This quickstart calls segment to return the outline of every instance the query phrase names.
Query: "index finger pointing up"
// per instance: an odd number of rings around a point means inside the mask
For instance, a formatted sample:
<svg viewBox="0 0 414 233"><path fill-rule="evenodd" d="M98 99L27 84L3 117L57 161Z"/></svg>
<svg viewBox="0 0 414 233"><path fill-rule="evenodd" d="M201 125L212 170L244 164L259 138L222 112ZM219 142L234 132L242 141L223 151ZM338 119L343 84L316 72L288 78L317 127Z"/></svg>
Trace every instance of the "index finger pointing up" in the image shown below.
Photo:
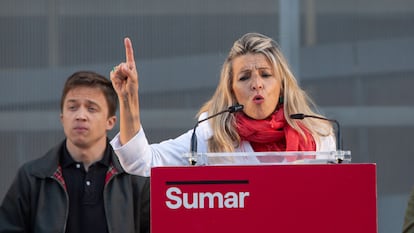
<svg viewBox="0 0 414 233"><path fill-rule="evenodd" d="M131 40L127 37L124 40L125 50L126 58L126 62L130 68L134 68L129 66L131 65L134 66L135 64L133 49Z"/></svg>

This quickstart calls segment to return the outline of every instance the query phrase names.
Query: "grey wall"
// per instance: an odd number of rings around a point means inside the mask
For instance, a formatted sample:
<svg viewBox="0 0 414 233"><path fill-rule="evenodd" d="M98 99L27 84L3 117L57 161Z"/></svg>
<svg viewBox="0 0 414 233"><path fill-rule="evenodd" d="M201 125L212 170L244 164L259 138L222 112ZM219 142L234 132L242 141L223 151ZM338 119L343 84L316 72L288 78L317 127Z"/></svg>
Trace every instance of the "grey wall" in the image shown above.
<svg viewBox="0 0 414 233"><path fill-rule="evenodd" d="M75 71L82 69L94 70L107 75L113 66L124 59L123 36L130 36L133 42L140 76L140 86L143 124L151 142L155 142L177 136L194 125L194 117L199 107L213 92L217 83L221 64L234 40L246 32L254 31L264 33L279 41L279 2L268 0L247 1L243 0L210 0L174 1L158 0L146 1L118 0L63 1L59 0L7 0L0 3L0 81L0 159L0 199L2 199L19 166L29 160L40 156L64 137L59 122L59 99L64 80ZM300 7L299 81L314 99L326 116L340 120L342 128L344 148L352 151L353 163L377 163L378 205L379 233L400 232L407 198L414 183L414 149L411 131L414 127L414 96L412 89L414 82L414 2L406 0L302 0ZM117 128L110 135L116 134Z"/></svg>

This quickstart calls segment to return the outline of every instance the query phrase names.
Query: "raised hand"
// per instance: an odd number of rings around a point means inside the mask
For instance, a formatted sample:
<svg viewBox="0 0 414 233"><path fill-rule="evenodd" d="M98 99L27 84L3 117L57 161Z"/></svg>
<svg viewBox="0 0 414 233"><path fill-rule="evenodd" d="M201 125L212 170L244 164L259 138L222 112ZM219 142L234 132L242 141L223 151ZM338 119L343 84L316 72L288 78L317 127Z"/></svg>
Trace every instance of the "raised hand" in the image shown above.
<svg viewBox="0 0 414 233"><path fill-rule="evenodd" d="M120 140L121 144L127 143L141 128L140 120L138 86L138 74L135 63L133 49L131 40L125 37L124 41L126 60L113 68L110 74L110 78L113 86L118 96L120 112Z"/></svg>
<svg viewBox="0 0 414 233"><path fill-rule="evenodd" d="M111 81L117 93L119 98L123 99L128 96L125 95L133 95L138 93L138 72L137 72L134 58L134 54L132 44L130 38L125 38L124 40L126 59L126 61L121 63L113 68L110 74Z"/></svg>

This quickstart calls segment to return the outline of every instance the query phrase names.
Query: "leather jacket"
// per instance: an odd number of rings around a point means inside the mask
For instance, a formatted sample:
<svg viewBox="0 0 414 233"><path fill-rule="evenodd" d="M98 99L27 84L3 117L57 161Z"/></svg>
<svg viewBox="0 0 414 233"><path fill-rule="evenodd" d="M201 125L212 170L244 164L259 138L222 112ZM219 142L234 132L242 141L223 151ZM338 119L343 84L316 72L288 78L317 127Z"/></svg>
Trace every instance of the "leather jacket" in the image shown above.
<svg viewBox="0 0 414 233"><path fill-rule="evenodd" d="M68 213L69 200L59 161L63 148L64 141L53 148L42 157L24 164L19 170L15 179L3 200L0 210L0 233L13 232L54 233L60 232L64 233L66 229L66 224ZM150 210L149 178L127 174L120 165L116 155L111 148L112 158L112 162L107 172L103 197L104 199L105 213L109 232L114 233L138 233L149 232L150 224L149 218ZM111 146L108 141L107 146Z"/></svg>

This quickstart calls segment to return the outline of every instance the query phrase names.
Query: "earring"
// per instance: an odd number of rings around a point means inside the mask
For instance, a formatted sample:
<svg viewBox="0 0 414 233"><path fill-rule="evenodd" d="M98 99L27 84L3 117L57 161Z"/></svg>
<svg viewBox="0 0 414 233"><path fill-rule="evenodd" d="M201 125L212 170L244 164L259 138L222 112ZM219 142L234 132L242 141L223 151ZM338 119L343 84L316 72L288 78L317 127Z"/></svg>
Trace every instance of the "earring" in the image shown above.
<svg viewBox="0 0 414 233"><path fill-rule="evenodd" d="M284 100L283 96L280 96L279 99L278 103L281 104L283 104Z"/></svg>

